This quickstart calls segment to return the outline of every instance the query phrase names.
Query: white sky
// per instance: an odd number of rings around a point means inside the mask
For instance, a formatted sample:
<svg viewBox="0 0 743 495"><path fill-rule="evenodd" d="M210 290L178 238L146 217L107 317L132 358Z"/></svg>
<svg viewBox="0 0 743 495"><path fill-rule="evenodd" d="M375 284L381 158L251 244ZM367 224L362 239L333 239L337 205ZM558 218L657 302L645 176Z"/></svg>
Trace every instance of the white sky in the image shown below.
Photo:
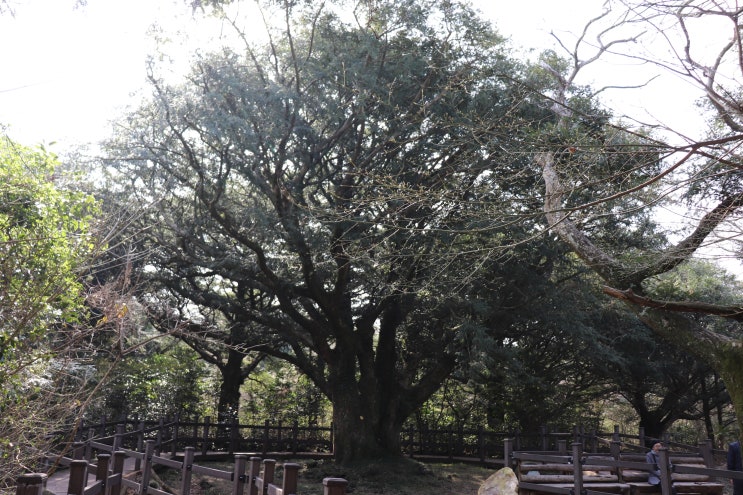
<svg viewBox="0 0 743 495"><path fill-rule="evenodd" d="M108 135L109 120L115 118L131 100L130 94L145 85L145 62L155 43L148 34L154 24L166 24L179 15L186 30L195 24L185 0L88 0L86 6L75 8L75 0L9 0L17 15L0 14L0 46L6 47L0 53L0 124L8 125L10 136L25 144L58 142L52 149L63 151L76 143L94 142ZM512 38L517 46L542 49L554 43L549 33L579 32L586 21L601 12L602 0L531 0L524 2L509 0L474 0L473 4L495 23L500 32ZM650 91L606 93L608 97L621 98L624 106L643 119L646 105L653 112L667 114L669 110L678 110L679 99L662 104L680 90L664 90L648 97ZM613 80L620 76L634 83L642 82L644 76L633 77L633 67L604 65L582 82Z"/></svg>

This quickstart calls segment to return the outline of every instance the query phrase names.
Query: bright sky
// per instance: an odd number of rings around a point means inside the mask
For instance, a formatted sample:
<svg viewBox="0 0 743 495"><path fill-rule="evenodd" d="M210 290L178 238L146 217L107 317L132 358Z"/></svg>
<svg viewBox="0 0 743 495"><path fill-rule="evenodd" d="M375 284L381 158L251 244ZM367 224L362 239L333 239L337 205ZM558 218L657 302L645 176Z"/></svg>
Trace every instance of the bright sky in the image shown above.
<svg viewBox="0 0 743 495"><path fill-rule="evenodd" d="M93 142L108 135L109 120L115 118L131 100L130 94L145 85L147 56L155 45L150 33L153 25L170 23L176 17L180 17L186 32L195 25L185 0L88 0L84 7L75 7L75 0L9 0L17 15L0 14L0 46L6 47L0 54L0 123L8 126L11 137L26 144L58 142L53 148L62 151L77 143ZM495 23L501 33L512 38L517 46L541 49L554 43L549 31L563 35L568 32L579 32L585 21L601 12L602 1L598 0L531 0L527 3L508 0L474 0L473 4ZM584 82L616 78L618 74L634 83L642 82L642 77L633 78L627 67L605 66ZM661 97L670 97L674 92L665 91L647 100L655 113L678 106L678 99L664 107ZM618 97L634 106L637 113L645 100L637 95L627 98L625 92L606 93L611 97ZM203 18L198 24L204 26Z"/></svg>
<svg viewBox="0 0 743 495"><path fill-rule="evenodd" d="M0 125L6 125L11 138L28 145L43 143L56 152L63 153L78 144L94 143L110 135L111 121L122 114L126 105L136 103L133 93L146 87L146 61L156 45L152 35L154 25L172 25L175 19L180 19L180 34L170 39L176 47L188 50L180 35L192 34L195 27L211 26L200 16L195 21L185 0L87 0L83 7L76 7L76 0L6 0L15 9L15 16L0 14L0 66ZM587 21L601 13L603 0L529 0L522 2L511 0L471 0L515 46L538 51L555 46L551 31L570 45ZM702 95L677 78L668 75L655 80L642 90L614 90L605 92L602 97L614 108L644 122L661 121L690 134L699 134L704 122L693 102ZM601 87L605 85L644 83L650 76L647 69L625 61L595 64L576 82ZM217 23L212 30L218 34L220 27ZM250 5L254 0L240 0Z"/></svg>

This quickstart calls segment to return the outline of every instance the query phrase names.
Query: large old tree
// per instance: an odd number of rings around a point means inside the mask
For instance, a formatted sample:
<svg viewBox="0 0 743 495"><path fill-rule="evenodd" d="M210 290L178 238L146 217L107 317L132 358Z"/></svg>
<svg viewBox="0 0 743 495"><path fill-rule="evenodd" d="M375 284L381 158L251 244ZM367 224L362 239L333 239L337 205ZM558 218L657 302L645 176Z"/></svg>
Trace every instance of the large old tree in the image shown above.
<svg viewBox="0 0 743 495"><path fill-rule="evenodd" d="M503 75L513 76L519 68L505 57L503 41L459 2L358 1L351 15L334 15L335 2L292 2L265 17L283 22L280 30L269 29L269 44L200 57L184 84L167 84L152 73L153 99L120 125L120 136L110 147L131 205L146 207L132 224L136 244L146 260L143 273L151 285L141 300L195 346L198 338L217 340L215 332L246 337L233 345L242 353L255 348L295 364L332 400L337 460L341 462L399 452L399 433L404 421L441 385L472 341L473 326L466 325L465 282L484 256L482 236L492 245L511 243L509 224L524 207L518 192L535 182L533 174L522 175L527 160L504 152L522 143L531 120L552 116L527 102ZM485 221L467 213L468 204L503 204L502 216ZM514 180L479 192L484 184L505 173Z"/></svg>

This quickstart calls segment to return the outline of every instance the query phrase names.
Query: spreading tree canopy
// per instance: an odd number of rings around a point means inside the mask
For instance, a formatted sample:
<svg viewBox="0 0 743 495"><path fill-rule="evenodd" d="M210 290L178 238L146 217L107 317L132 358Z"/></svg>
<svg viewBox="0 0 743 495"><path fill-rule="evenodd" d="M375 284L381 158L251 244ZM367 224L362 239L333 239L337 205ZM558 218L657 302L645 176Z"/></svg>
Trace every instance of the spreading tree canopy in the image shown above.
<svg viewBox="0 0 743 495"><path fill-rule="evenodd" d="M335 14L335 2L297 2L268 17L287 22L266 44L199 56L185 82L170 85L152 73L153 98L119 124L120 134L109 146L130 204L147 207L134 223L138 249L147 254L143 272L151 282L143 298L161 323L171 320L176 331L213 339L214 332L241 333L241 352L255 346L300 368L332 400L338 461L398 452L401 424L442 384L472 340L463 337L479 329L467 323L467 282L492 247L512 244L514 235L534 235L534 222L515 227L514 221L537 206L530 189L538 178L525 156L511 151L523 146L531 124L552 114L528 101L512 78L521 68L506 56L506 44L467 7L455 1L358 1L351 17ZM489 209L487 221L481 214L485 203Z"/></svg>

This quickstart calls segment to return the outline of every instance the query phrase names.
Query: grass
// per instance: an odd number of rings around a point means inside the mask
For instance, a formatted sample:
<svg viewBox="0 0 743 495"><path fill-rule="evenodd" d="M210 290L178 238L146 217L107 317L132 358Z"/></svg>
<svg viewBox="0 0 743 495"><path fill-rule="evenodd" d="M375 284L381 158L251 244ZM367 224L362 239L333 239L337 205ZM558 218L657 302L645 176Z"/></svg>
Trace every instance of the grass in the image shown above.
<svg viewBox="0 0 743 495"><path fill-rule="evenodd" d="M288 460L277 463L276 476L277 484L282 478L281 463L286 462L294 462L300 465L298 494L303 495L323 495L322 480L327 477L344 478L349 482L348 495L431 495L476 495L479 487L485 479L495 472L493 469L463 464L426 464L406 458L376 460L349 466L336 466L332 461ZM191 486L191 495L227 495L231 493L232 485L226 481L206 476L194 476ZM171 470L161 474L162 480L170 486L178 486L180 473ZM209 464L200 462L199 465L225 470L232 470L232 464Z"/></svg>

